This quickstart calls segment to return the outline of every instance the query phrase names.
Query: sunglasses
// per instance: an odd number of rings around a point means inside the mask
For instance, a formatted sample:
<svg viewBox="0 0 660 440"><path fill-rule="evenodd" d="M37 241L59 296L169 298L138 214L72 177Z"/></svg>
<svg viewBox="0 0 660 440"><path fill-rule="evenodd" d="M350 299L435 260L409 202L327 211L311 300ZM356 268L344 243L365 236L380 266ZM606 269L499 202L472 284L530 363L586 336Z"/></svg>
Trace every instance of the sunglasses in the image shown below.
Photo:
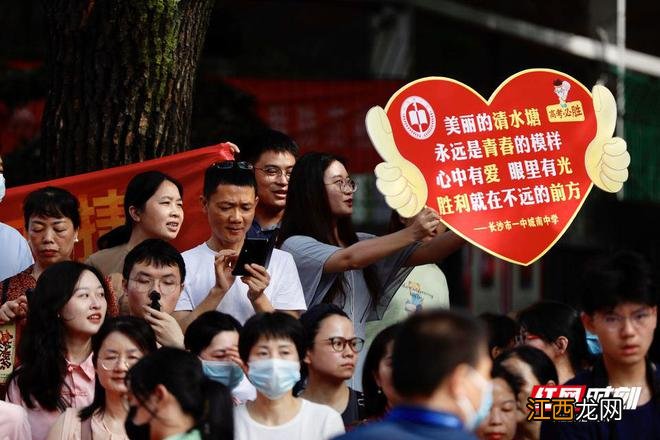
<svg viewBox="0 0 660 440"><path fill-rule="evenodd" d="M244 161L226 160L224 161L216 162L211 165L213 168L220 169L231 169L235 168L252 171L254 168L252 164Z"/></svg>

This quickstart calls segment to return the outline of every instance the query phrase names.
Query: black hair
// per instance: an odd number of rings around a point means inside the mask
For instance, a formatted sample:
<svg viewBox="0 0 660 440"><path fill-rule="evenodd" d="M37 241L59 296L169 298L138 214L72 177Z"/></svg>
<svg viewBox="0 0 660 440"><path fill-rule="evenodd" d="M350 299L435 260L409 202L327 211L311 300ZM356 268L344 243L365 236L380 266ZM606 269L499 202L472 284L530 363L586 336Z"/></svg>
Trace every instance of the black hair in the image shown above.
<svg viewBox="0 0 660 440"><path fill-rule="evenodd" d="M270 339L278 338L291 340L294 344L297 350L300 360L304 355L304 331L301 322L288 314L281 312L273 312L271 313L260 313L253 316L246 321L240 334L239 341L239 353L243 362L247 363L251 349L258 341L262 337Z"/></svg>
<svg viewBox="0 0 660 440"><path fill-rule="evenodd" d="M202 351L209 346L214 337L219 333L225 331L232 331L241 332L242 326L233 316L214 310L203 313L199 316L190 324L186 330L184 340L185 348L194 354L199 356Z"/></svg>
<svg viewBox="0 0 660 440"><path fill-rule="evenodd" d="M174 184L177 188L181 197L183 198L183 187L179 181L172 177L159 171L153 170L140 173L134 176L128 183L124 197L124 208L125 224L113 229L99 238L97 244L99 249L104 249L114 247L128 242L130 238L134 224L134 222L130 214L130 207L143 211L147 202L157 191L164 181L168 181Z"/></svg>
<svg viewBox="0 0 660 440"><path fill-rule="evenodd" d="M93 353L92 360L95 367L98 367L98 357L102 344L109 335L115 332L120 333L130 339L144 355L152 352L157 349L156 338L154 331L148 323L143 319L131 316L121 316L107 319L96 334L92 338L92 347ZM105 410L106 398L105 388L101 385L97 374L95 380L95 386L94 399L90 405L80 410L79 414L80 420L85 420L91 417L94 413L98 411L102 414Z"/></svg>
<svg viewBox="0 0 660 440"><path fill-rule="evenodd" d="M547 343L554 343L561 335L568 339L567 354L573 370L577 372L589 366L591 362L591 356L588 349L585 331L578 311L569 305L553 301L540 301L519 312L518 319L521 326L528 332L538 336Z"/></svg>
<svg viewBox="0 0 660 440"><path fill-rule="evenodd" d="M24 220L26 229L28 229L30 218L34 216L40 216L58 218L69 218L75 229L79 229L81 222L79 210L80 205L78 200L73 194L66 190L58 187L47 186L36 190L28 194L24 200L23 207Z"/></svg>
<svg viewBox="0 0 660 440"><path fill-rule="evenodd" d="M380 363L386 354L387 345L395 339L401 328L401 323L397 323L382 330L373 340L368 350L363 368L362 379L363 393L365 401L365 410L368 418L381 418L385 413L388 403L387 398L383 392L379 388L375 380L375 375L378 371Z"/></svg>
<svg viewBox="0 0 660 440"><path fill-rule="evenodd" d="M177 348L163 347L147 355L138 361L129 371L126 379L131 392L142 406L146 407L145 403L153 393L157 385L163 385L176 399L184 413L191 416L195 422L195 428L199 429L201 436L204 440L211 439L215 440L220 439L232 440L234 428L233 417L233 404L230 392L227 387L206 377L203 371L201 362L194 354Z"/></svg>
<svg viewBox="0 0 660 440"><path fill-rule="evenodd" d="M506 369L500 362L495 362L492 367L491 372L491 379L499 378L503 379L507 384L510 388L516 398L521 391L524 385L524 380L519 376Z"/></svg>
<svg viewBox="0 0 660 440"><path fill-rule="evenodd" d="M593 262L586 270L583 281L582 306L583 311L590 315L598 311L603 312L609 312L621 303L632 303L653 306L657 305L657 296L648 264L643 256L635 252L629 251L620 251L612 255Z"/></svg>
<svg viewBox="0 0 660 440"><path fill-rule="evenodd" d="M203 194L207 200L216 192L219 185L231 185L241 187L253 187L256 196L257 190L257 184L253 169L248 169L241 166L245 162L230 161L224 161L213 164L206 169L204 177ZM223 168L223 164L230 165L234 165L227 168Z"/></svg>
<svg viewBox="0 0 660 440"><path fill-rule="evenodd" d="M72 403L63 398L63 387L68 387L64 380L67 373L65 334L65 327L59 315L61 310L71 298L75 287L84 271L90 271L97 277L104 290L106 299L110 292L104 276L94 267L74 261L65 261L56 263L44 270L37 281L35 289L28 299L28 311L26 325L18 347L18 353L22 364L14 371L12 378L16 380L22 398L28 409L34 409L37 404L47 411L62 411Z"/></svg>
<svg viewBox="0 0 660 440"><path fill-rule="evenodd" d="M176 248L169 243L163 240L162 239L147 239L143 241L135 247L126 255L122 272L124 280L128 280L131 272L135 264L142 263L158 267L171 266L177 266L179 270L181 283L185 280L186 273L185 262L183 258Z"/></svg>
<svg viewBox="0 0 660 440"><path fill-rule="evenodd" d="M322 303L314 306L301 315L300 320L304 330L305 343L305 351L299 356L304 357L307 350L308 350L313 346L315 338L323 321L330 316L340 316L350 320L349 316L340 308L334 304ZM308 376L308 367L305 362L301 362L302 376L303 380ZM294 390L295 395L297 390Z"/></svg>
<svg viewBox="0 0 660 440"><path fill-rule="evenodd" d="M489 339L488 343L489 353L492 358L493 349L497 347L504 351L515 343L515 339L519 332L519 325L515 320L505 315L485 312L477 317L487 325Z"/></svg>
<svg viewBox="0 0 660 440"><path fill-rule="evenodd" d="M288 238L295 235L302 235L311 237L323 243L340 246L333 233L333 215L330 209L324 178L325 171L335 161L346 164L343 158L330 154L315 152L311 152L303 155L293 168L288 187L286 208L283 215L281 229L278 241L280 245ZM339 239L347 247L359 241L353 227L350 216L337 218L337 227ZM377 275L375 267L371 264L362 270L372 301L377 303L381 288ZM332 303L338 297L345 301L346 295L344 288L344 273L336 274L335 280L323 299L323 302Z"/></svg>
<svg viewBox="0 0 660 440"><path fill-rule="evenodd" d="M297 158L299 154L299 148L295 141L284 133L279 131L267 128L259 131L252 137L242 149L241 158L246 161L255 164L260 158L263 153L271 151L289 153Z"/></svg>
<svg viewBox="0 0 660 440"><path fill-rule="evenodd" d="M533 374L542 386L552 380L555 384L559 384L557 371L555 366L551 359L541 350L530 346L523 345L515 347L504 352L495 360L495 363L500 364L511 358L516 358L527 364L531 367Z"/></svg>
<svg viewBox="0 0 660 440"><path fill-rule="evenodd" d="M427 397L434 393L443 382L459 365L464 364L476 367L482 350L485 352L487 345L487 332L482 322L465 313L446 310L437 309L435 310L423 311L413 315L404 322L395 340L392 361L392 375L394 388L402 397L411 397L418 396Z"/></svg>

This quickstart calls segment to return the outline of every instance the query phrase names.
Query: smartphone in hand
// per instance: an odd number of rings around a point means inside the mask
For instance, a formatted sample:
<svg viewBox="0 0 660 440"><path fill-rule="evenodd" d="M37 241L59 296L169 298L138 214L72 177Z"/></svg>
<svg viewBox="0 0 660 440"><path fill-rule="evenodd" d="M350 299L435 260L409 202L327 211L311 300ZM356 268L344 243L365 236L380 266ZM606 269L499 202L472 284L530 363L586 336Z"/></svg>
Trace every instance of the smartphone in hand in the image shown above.
<svg viewBox="0 0 660 440"><path fill-rule="evenodd" d="M160 311L161 309L160 298L161 300L161 294L155 290L154 290L150 292L149 297L151 301L150 306L153 309Z"/></svg>
<svg viewBox="0 0 660 440"><path fill-rule="evenodd" d="M232 275L237 276L244 276L249 274L245 269L245 264L257 264L267 268L273 249L273 247L267 238L246 238L236 261Z"/></svg>

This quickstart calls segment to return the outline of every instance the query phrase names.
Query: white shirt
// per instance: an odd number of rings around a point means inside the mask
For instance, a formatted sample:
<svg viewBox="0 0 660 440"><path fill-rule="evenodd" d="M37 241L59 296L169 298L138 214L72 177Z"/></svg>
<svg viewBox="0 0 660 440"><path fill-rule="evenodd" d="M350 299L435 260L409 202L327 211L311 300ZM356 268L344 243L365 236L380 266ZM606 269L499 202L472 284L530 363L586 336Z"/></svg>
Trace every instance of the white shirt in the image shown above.
<svg viewBox="0 0 660 440"><path fill-rule="evenodd" d="M0 258L0 281L17 274L33 264L33 258L27 242L17 230L10 226L0 222L0 249L2 249L2 254Z"/></svg>
<svg viewBox="0 0 660 440"><path fill-rule="evenodd" d="M302 311L306 310L306 304L296 266L292 257L289 253L274 248L267 270L270 276L270 282L264 293L275 310L291 310ZM176 306L175 311L191 311L201 304L215 284L215 273L214 264L216 253L208 247L207 243L203 243L183 253L186 269L186 275L184 287ZM218 306L217 310L231 315L243 324L249 318L254 315L255 311L247 295L248 287L239 277L236 278Z"/></svg>
<svg viewBox="0 0 660 440"><path fill-rule="evenodd" d="M253 420L249 414L246 406L242 405L234 408L234 440L325 440L330 439L345 432L344 426L340 414L330 407L301 399L301 408L298 414L290 421L278 426L271 426L263 425Z"/></svg>

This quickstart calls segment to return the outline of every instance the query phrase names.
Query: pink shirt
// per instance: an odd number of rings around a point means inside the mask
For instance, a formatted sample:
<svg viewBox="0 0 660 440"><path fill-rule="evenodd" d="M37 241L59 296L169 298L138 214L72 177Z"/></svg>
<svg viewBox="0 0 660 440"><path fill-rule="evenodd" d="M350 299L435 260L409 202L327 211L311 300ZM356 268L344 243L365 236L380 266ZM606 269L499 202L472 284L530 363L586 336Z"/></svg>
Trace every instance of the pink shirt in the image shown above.
<svg viewBox="0 0 660 440"><path fill-rule="evenodd" d="M60 415L50 432L50 439L67 440L81 440L82 436L82 423L78 415L78 409L68 408L65 412ZM110 431L103 421L103 417L96 412L91 418L91 424L92 436L94 440L129 440L125 432L119 433L114 433Z"/></svg>
<svg viewBox="0 0 660 440"><path fill-rule="evenodd" d="M88 406L92 401L94 396L95 380L95 373L92 361L92 354L82 364L78 365L72 364L67 362L67 373L64 380L65 384L62 391L64 400L71 408L82 408ZM21 397L16 381L12 381L9 386L7 394L7 400L22 406L27 410L28 418L31 427L33 440L45 440L51 427L55 422L60 413L59 411L46 411L33 401L36 405L34 409L29 409Z"/></svg>

